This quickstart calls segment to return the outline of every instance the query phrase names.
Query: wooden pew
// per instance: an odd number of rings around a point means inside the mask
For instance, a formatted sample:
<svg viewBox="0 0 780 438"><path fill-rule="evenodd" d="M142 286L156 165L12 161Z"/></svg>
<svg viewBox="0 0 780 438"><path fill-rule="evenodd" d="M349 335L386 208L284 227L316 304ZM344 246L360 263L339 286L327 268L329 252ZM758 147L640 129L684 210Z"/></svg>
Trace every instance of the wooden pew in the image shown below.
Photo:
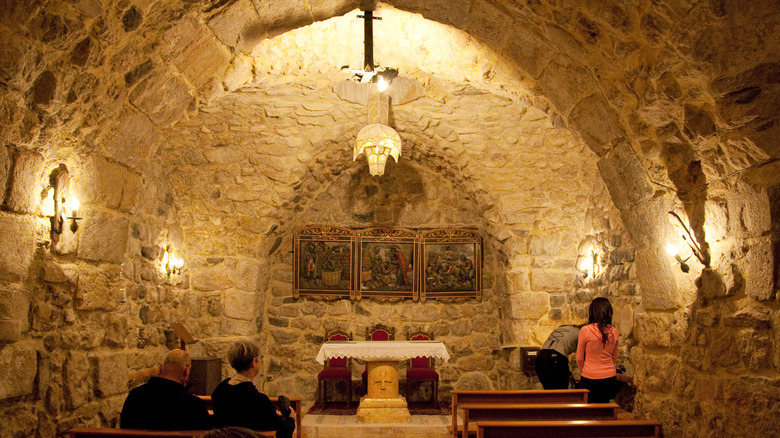
<svg viewBox="0 0 780 438"><path fill-rule="evenodd" d="M84 427L79 427L68 430L69 438L191 438L198 437L208 431L165 431L132 429L106 428ZM260 436L272 438L276 436L276 431L256 431Z"/></svg>
<svg viewBox="0 0 780 438"><path fill-rule="evenodd" d="M548 420L616 420L619 408L615 403L592 404L582 403L557 403L533 404L484 403L459 403L464 414L463 429L470 432L474 422L489 421L515 421ZM474 426L473 431L477 432Z"/></svg>
<svg viewBox="0 0 780 438"><path fill-rule="evenodd" d="M457 438L459 434L457 419L457 415L459 403L482 403L505 404L538 403L587 403L588 393L587 389L568 389L564 390L507 390L491 391L457 390L451 391L452 401L452 437Z"/></svg>
<svg viewBox="0 0 780 438"><path fill-rule="evenodd" d="M303 414L301 410L302 408L302 401L300 397L288 397L293 405L292 407L295 412L296 420L296 429L295 433L297 438L302 438L301 426L302 418ZM209 413L213 415L213 404L211 396L205 395L198 395L206 404ZM269 398L274 405L278 408L278 397L273 397L269 396Z"/></svg>
<svg viewBox="0 0 780 438"><path fill-rule="evenodd" d="M660 438L660 423L653 420L566 420L562 421L483 421L477 422L477 438L529 438L533 437L560 438L593 438L616 437L645 438Z"/></svg>

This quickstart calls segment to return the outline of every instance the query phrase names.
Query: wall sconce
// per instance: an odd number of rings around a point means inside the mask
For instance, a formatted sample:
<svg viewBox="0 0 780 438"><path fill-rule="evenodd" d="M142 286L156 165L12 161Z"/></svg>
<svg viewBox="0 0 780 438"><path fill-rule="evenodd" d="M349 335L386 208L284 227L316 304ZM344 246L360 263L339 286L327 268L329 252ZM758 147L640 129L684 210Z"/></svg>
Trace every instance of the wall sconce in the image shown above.
<svg viewBox="0 0 780 438"><path fill-rule="evenodd" d="M701 249L689 228L686 225L678 214L673 211L669 211L668 214L673 220L673 224L679 233L681 238L689 247L693 256L705 267L709 267L710 259L708 254ZM666 246L667 253L675 258L680 265L681 270L686 273L691 269L685 262L691 257L689 256L684 259L679 255L679 250L676 245L667 242Z"/></svg>
<svg viewBox="0 0 780 438"><path fill-rule="evenodd" d="M683 260L679 254L679 250L677 246L669 242L666 242L666 252L671 256L673 256L680 265L681 271L685 273L688 273L690 269L689 265L685 262L690 258L690 256Z"/></svg>
<svg viewBox="0 0 780 438"><path fill-rule="evenodd" d="M181 272L183 265L183 260L174 256L170 248L170 246L163 257L163 263L162 263L167 274L169 276L173 274L177 275L181 274Z"/></svg>
<svg viewBox="0 0 780 438"><path fill-rule="evenodd" d="M598 255L595 251L591 250L589 255L578 255L576 262L576 269L583 274L583 278L587 278L592 275L594 277L599 274L600 268L598 262Z"/></svg>
<svg viewBox="0 0 780 438"><path fill-rule="evenodd" d="M66 219L71 221L69 228L73 234L78 230L78 220L82 219L78 214L80 204L76 196L70 194L70 183L69 174L66 166L62 164L50 174L50 180L51 188L47 191L47 196L51 195L51 202L47 199L45 204L53 204L53 209L51 206L43 207L47 210L52 213L51 222L51 238L53 243L57 243L63 231L64 223Z"/></svg>

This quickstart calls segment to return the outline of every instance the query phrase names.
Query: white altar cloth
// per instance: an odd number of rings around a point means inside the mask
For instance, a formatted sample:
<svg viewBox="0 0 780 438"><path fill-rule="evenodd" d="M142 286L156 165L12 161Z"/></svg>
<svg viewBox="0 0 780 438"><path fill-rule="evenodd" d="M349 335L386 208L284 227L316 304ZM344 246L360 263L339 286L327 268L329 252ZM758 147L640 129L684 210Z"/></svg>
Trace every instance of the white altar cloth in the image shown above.
<svg viewBox="0 0 780 438"><path fill-rule="evenodd" d="M441 359L446 362L450 357L444 344L439 341L334 341L323 343L316 358L317 363L324 364L326 360L334 358L353 358L368 361L400 361L417 357L429 357Z"/></svg>

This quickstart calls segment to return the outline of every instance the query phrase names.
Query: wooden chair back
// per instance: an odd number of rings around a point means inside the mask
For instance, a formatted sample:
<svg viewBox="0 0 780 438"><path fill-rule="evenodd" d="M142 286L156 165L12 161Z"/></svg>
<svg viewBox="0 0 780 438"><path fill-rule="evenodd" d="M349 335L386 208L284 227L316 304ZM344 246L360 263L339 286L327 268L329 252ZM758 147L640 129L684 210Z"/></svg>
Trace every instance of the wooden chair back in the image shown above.
<svg viewBox="0 0 780 438"><path fill-rule="evenodd" d="M373 341L391 341L395 340L395 335L396 329L391 327L386 326L382 324L375 324L374 326L366 328L366 340Z"/></svg>

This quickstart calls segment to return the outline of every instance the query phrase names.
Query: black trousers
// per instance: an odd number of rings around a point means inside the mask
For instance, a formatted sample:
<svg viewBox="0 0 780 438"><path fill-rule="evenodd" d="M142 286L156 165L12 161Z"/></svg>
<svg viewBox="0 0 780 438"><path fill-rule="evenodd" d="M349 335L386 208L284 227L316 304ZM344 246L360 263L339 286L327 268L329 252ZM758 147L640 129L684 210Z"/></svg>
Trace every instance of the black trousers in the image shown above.
<svg viewBox="0 0 780 438"><path fill-rule="evenodd" d="M616 377L612 377L604 379L589 379L581 376L579 387L589 390L588 399L588 403L607 403L616 396L619 391L621 386Z"/></svg>
<svg viewBox="0 0 780 438"><path fill-rule="evenodd" d="M570 373L568 357L554 350L546 349L542 349L537 354L535 365L536 372L539 379L545 389L568 389Z"/></svg>

